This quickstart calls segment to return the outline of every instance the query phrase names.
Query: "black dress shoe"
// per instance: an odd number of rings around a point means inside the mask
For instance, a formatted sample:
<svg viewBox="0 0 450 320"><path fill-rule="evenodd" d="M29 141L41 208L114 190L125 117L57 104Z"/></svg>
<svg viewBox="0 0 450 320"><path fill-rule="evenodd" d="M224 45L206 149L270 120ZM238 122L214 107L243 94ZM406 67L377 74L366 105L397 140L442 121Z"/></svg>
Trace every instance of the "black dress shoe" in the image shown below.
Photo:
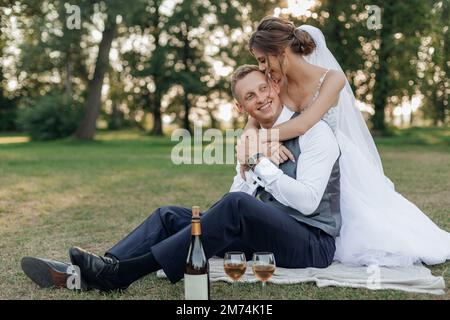
<svg viewBox="0 0 450 320"><path fill-rule="evenodd" d="M71 265L60 261L39 258L31 257L24 257L21 261L21 267L25 274L34 282L43 288L49 288L53 287L58 288L68 288L67 283L68 278L73 274L68 270ZM81 286L77 289L87 290L87 288L83 282L81 282ZM76 289L74 286L69 289Z"/></svg>
<svg viewBox="0 0 450 320"><path fill-rule="evenodd" d="M79 267L81 272L81 277L88 287L100 290L101 291L109 292L115 290L124 290L129 286L119 283L117 276L119 268L119 261L113 257L101 257L78 247L73 247L69 250L69 254L72 264Z"/></svg>

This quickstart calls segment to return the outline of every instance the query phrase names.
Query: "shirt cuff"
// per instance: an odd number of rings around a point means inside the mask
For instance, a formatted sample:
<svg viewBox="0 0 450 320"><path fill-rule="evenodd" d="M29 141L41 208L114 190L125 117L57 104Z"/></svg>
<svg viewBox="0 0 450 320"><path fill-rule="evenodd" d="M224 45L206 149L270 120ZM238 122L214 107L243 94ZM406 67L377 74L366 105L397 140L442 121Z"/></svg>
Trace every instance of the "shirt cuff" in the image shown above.
<svg viewBox="0 0 450 320"><path fill-rule="evenodd" d="M280 169L266 157L263 157L255 167L254 169L254 173L259 185L265 188L277 180L283 175L283 171Z"/></svg>
<svg viewBox="0 0 450 320"><path fill-rule="evenodd" d="M246 184L249 191L249 192L254 193L258 187L259 186L256 180L256 176L254 174L250 169L249 171L245 171L246 181L245 179L245 184Z"/></svg>

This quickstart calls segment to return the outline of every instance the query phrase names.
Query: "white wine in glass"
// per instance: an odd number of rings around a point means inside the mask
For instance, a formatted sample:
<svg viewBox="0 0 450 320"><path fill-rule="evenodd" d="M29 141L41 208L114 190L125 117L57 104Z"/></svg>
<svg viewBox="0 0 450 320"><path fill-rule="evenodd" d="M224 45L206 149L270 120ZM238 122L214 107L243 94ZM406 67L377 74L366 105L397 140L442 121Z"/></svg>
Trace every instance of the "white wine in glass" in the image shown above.
<svg viewBox="0 0 450 320"><path fill-rule="evenodd" d="M255 252L253 256L252 268L255 275L262 283L262 288L264 288L266 282L270 279L274 272L276 267L275 260L273 253L267 252Z"/></svg>
<svg viewBox="0 0 450 320"><path fill-rule="evenodd" d="M227 252L224 256L224 270L227 275L233 280L233 294L236 295L236 282L245 274L247 266L245 254L242 252Z"/></svg>

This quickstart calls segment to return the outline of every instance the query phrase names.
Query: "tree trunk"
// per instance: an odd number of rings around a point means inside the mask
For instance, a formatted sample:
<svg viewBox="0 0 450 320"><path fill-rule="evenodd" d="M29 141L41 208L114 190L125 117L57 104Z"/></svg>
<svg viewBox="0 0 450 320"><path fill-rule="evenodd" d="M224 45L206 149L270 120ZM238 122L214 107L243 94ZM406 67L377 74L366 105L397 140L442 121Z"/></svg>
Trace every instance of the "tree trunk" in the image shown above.
<svg viewBox="0 0 450 320"><path fill-rule="evenodd" d="M109 55L112 42L114 38L116 26L116 19L115 15L108 15L107 21L105 23L105 27L99 47L98 57L96 63L94 75L88 86L88 93L85 105L85 112L84 117L77 130L74 136L78 139L92 140L96 130L96 121L100 111L101 101L101 93L105 74L109 65Z"/></svg>
<svg viewBox="0 0 450 320"><path fill-rule="evenodd" d="M66 75L65 84L65 89L66 101L68 102L72 100L73 93L72 84L72 71L71 60L70 62L71 57L69 53L68 52L65 66L65 77Z"/></svg>
<svg viewBox="0 0 450 320"><path fill-rule="evenodd" d="M374 89L374 97L375 113L372 118L373 127L375 131L383 132L386 130L385 119L385 107L387 100L387 90L385 80L382 78L387 76L387 67L384 62L380 62L380 66L376 73L376 83Z"/></svg>
<svg viewBox="0 0 450 320"><path fill-rule="evenodd" d="M154 102L152 106L153 123L153 127L150 134L156 136L162 136L163 134L162 119L161 106L162 92L158 86L162 85L158 81L165 81L162 79L157 79L162 77L158 72L154 78L155 86L156 86L154 96ZM161 29L159 26L160 20L159 8L163 1L155 3L157 4L157 8L155 13L155 17L153 25L154 29L155 43L156 47L160 46L159 41L160 41Z"/></svg>
<svg viewBox="0 0 450 320"><path fill-rule="evenodd" d="M389 57L389 45L391 34L389 18L385 7L382 23L382 27L379 31L380 46L378 56L378 67L375 74L376 80L373 93L375 114L372 117L373 129L382 135L386 131L385 116L385 108L389 94L389 76L388 63L387 61Z"/></svg>
<svg viewBox="0 0 450 320"><path fill-rule="evenodd" d="M117 103L114 98L112 101L112 110L111 121L110 119L108 128L112 130L118 130L122 128L124 120L124 116L120 109L119 108Z"/></svg>
<svg viewBox="0 0 450 320"><path fill-rule="evenodd" d="M158 94L155 99L152 111L153 118L154 124L153 122L153 127L151 131L151 135L159 136L163 135L161 107L161 98Z"/></svg>
<svg viewBox="0 0 450 320"><path fill-rule="evenodd" d="M190 106L190 102L188 96L189 92L184 85L184 92L183 101L185 112L184 118L183 121L183 127L187 130L192 134L192 131L190 125L189 118ZM190 52L188 36L189 29L187 25L186 24L186 28L185 32L186 32L184 39L183 52L183 61L185 68L185 70L189 70L190 65L189 60L189 50Z"/></svg>
<svg viewBox="0 0 450 320"><path fill-rule="evenodd" d="M4 82L4 77L2 64L0 64L0 101L6 100L4 96L3 86ZM1 47L0 49L0 53L2 53Z"/></svg>
<svg viewBox="0 0 450 320"><path fill-rule="evenodd" d="M190 108L190 104L188 96L188 94L186 91L184 92L183 101L185 113L183 120L183 128L187 130L192 134L192 130L190 126L189 116Z"/></svg>
<svg viewBox="0 0 450 320"><path fill-rule="evenodd" d="M437 117L433 117L432 119L433 123L433 126L438 126L439 123Z"/></svg>
<svg viewBox="0 0 450 320"><path fill-rule="evenodd" d="M448 83L450 76L450 64L448 60L450 56L450 50L448 41L450 32L447 26L447 27L443 36L442 57L442 69L445 73L445 76L441 79L443 95L442 95L440 100L439 117L440 123L445 124L447 121L446 117L447 117L446 111L449 107L448 90ZM448 25L449 18L450 14L450 6L448 1L442 1L442 26L444 26Z"/></svg>

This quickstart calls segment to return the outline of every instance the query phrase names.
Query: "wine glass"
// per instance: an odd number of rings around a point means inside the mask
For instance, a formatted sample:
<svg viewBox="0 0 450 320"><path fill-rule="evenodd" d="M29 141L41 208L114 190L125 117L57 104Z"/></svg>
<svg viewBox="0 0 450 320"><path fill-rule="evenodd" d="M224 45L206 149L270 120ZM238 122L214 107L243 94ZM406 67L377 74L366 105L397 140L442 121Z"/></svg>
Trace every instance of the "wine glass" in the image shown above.
<svg viewBox="0 0 450 320"><path fill-rule="evenodd" d="M261 280L262 284L262 289L264 293L265 285L267 281L273 274L276 268L274 255L270 252L257 252L253 254L252 268L256 277Z"/></svg>
<svg viewBox="0 0 450 320"><path fill-rule="evenodd" d="M225 273L233 280L232 284L233 288L233 294L236 295L236 283L245 273L247 265L246 260L245 254L242 252L226 252L224 256L224 261L223 259Z"/></svg>

